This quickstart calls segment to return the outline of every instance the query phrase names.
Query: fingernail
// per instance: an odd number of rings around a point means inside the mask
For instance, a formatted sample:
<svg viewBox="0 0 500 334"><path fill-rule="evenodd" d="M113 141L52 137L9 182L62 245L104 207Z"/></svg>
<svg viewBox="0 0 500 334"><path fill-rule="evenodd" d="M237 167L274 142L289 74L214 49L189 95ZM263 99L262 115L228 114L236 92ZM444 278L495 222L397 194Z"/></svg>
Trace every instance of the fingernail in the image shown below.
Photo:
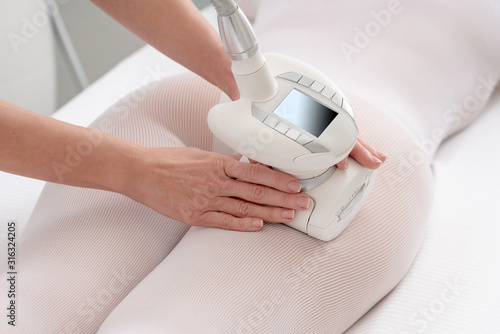
<svg viewBox="0 0 500 334"><path fill-rule="evenodd" d="M347 169L348 167L348 160L346 159L344 163L344 169Z"/></svg>
<svg viewBox="0 0 500 334"><path fill-rule="evenodd" d="M288 184L288 188L290 191L298 193L301 189L301 185L300 183L296 181L293 181Z"/></svg>
<svg viewBox="0 0 500 334"><path fill-rule="evenodd" d="M298 206L304 209L308 209L310 205L310 199L311 198L302 196L297 201Z"/></svg>
<svg viewBox="0 0 500 334"><path fill-rule="evenodd" d="M293 219L295 215L295 211L293 210L284 210L282 213L282 217L286 219Z"/></svg>
<svg viewBox="0 0 500 334"><path fill-rule="evenodd" d="M382 164L383 162L381 160L374 156L372 156L372 161L373 161L378 164Z"/></svg>
<svg viewBox="0 0 500 334"><path fill-rule="evenodd" d="M256 219L252 221L252 226L255 228L259 229L263 227L263 220L257 219Z"/></svg>
<svg viewBox="0 0 500 334"><path fill-rule="evenodd" d="M378 151L376 151L376 153L381 160L385 160L387 157L386 155Z"/></svg>

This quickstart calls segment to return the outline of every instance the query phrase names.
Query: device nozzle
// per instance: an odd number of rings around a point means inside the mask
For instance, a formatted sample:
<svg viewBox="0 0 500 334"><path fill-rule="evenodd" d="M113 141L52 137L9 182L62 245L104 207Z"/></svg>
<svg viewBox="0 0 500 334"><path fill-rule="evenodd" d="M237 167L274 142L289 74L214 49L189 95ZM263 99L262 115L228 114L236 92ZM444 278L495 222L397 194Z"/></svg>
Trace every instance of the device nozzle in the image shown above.
<svg viewBox="0 0 500 334"><path fill-rule="evenodd" d="M218 23L221 39L227 54L232 62L232 70L241 96L245 96L253 101L263 101L268 99L275 95L277 91L277 84L266 63L265 57L259 51L257 39L249 21L241 9L237 6L233 0L210 0L217 11L218 15Z"/></svg>
<svg viewBox="0 0 500 334"><path fill-rule="evenodd" d="M233 14L238 10L238 6L236 4L234 0L213 0L209 1L211 2L217 12L218 16L222 17L225 16L229 16Z"/></svg>
<svg viewBox="0 0 500 334"><path fill-rule="evenodd" d="M254 55L258 50L257 39L249 22L245 15L233 0L211 0L212 5L214 6L218 14L218 23L221 39L227 54L231 60L236 61L246 60Z"/></svg>

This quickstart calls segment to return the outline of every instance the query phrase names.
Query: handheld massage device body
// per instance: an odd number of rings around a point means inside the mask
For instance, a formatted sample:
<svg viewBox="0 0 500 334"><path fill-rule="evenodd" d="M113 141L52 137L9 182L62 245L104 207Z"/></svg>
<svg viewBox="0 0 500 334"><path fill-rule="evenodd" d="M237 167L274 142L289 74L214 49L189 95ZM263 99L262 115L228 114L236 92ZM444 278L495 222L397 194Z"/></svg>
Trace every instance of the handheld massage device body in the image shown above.
<svg viewBox="0 0 500 334"><path fill-rule="evenodd" d="M249 158L295 176L302 183L302 190L313 200L308 210L297 211L294 220L288 225L321 240L329 241L339 235L354 217L361 207L374 182L375 172L360 165L349 157L349 168L343 171L333 166L349 155L355 144L358 133L352 109L344 95L332 81L320 72L303 62L280 54L261 54L258 50L256 39L246 17L232 0L212 1L218 12L219 27L225 48L233 63L232 68L241 96L239 100L214 106L208 114L208 124L213 134L234 150Z"/></svg>

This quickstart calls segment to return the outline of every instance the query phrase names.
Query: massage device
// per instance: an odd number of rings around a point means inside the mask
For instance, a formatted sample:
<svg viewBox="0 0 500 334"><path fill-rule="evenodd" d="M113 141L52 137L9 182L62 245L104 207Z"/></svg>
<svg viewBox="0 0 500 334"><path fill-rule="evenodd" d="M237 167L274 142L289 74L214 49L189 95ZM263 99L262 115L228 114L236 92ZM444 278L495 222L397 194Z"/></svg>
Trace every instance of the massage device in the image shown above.
<svg viewBox="0 0 500 334"><path fill-rule="evenodd" d="M214 135L231 148L244 156L296 177L302 185L301 192L305 192L311 199L309 210L297 211L294 220L287 225L318 239L328 241L338 236L355 216L361 207L375 181L375 171L363 167L350 157L346 171L335 167L338 162L347 157L355 145L358 133L353 111L346 97L330 79L304 62L279 54L263 54L259 51L256 37L245 15L233 0L211 0L218 14L218 25L223 45L232 62L232 70L241 96L239 100L214 106L208 114L208 124Z"/></svg>

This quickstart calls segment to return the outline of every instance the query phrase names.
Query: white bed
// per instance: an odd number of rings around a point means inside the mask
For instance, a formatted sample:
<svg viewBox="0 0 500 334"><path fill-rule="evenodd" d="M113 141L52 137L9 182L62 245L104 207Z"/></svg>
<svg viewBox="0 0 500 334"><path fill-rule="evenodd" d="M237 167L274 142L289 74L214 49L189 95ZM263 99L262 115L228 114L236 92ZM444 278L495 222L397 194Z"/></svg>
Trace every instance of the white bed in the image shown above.
<svg viewBox="0 0 500 334"><path fill-rule="evenodd" d="M410 271L397 287L351 328L346 332L351 334L358 333L409 334L416 333L500 333L500 290L497 285L500 280L500 243L497 239L500 235L500 177L497 170L500 165L500 151L497 146L500 141L500 131L496 131L500 122L500 90L497 89L483 114L470 126L446 141L436 154L433 164L435 183L434 207L422 247ZM147 45L126 59L57 112L55 118L83 126L87 126L108 107L122 96L141 85L185 70ZM44 184L45 183L0 172L0 220L4 223L11 220L18 221L18 232L22 233ZM215 15L212 10L205 10L204 14L214 23ZM6 229L1 230L1 241L5 243Z"/></svg>

